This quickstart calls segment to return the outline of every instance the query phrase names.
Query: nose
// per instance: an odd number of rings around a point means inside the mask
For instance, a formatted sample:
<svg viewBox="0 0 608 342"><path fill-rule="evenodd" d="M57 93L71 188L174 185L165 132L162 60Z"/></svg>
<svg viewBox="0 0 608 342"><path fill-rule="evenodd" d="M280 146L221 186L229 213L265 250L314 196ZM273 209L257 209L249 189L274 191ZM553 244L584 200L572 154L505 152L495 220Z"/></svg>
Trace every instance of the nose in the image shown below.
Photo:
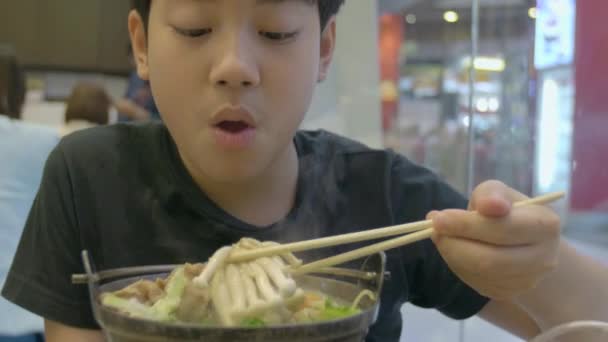
<svg viewBox="0 0 608 342"><path fill-rule="evenodd" d="M210 81L218 87L237 89L248 88L258 86L260 82L260 75L253 51L247 42L245 38L239 37L224 40L224 44L220 49L221 52L210 74Z"/></svg>

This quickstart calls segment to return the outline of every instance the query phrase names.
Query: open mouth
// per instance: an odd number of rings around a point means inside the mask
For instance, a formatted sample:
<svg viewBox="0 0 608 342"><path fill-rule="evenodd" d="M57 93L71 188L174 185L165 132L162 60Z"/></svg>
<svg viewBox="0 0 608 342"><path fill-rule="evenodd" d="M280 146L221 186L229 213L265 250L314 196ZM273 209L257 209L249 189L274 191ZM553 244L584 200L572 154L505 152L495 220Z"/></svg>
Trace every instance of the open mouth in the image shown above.
<svg viewBox="0 0 608 342"><path fill-rule="evenodd" d="M216 127L227 133L232 134L237 134L242 133L251 128L252 128L250 125L243 121L234 121L224 120L226 121L222 121L216 125Z"/></svg>

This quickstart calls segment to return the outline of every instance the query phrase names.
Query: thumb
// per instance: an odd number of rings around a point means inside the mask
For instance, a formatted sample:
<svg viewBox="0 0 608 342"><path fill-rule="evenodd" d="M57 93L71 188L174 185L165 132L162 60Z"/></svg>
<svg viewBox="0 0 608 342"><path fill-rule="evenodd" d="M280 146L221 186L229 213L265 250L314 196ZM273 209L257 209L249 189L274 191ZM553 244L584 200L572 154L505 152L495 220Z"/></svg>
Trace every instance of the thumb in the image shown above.
<svg viewBox="0 0 608 342"><path fill-rule="evenodd" d="M482 215L488 217L504 217L510 213L513 203L527 199L526 196L505 185L504 183L497 181L488 181L479 185L472 193L469 205L469 210L475 210Z"/></svg>

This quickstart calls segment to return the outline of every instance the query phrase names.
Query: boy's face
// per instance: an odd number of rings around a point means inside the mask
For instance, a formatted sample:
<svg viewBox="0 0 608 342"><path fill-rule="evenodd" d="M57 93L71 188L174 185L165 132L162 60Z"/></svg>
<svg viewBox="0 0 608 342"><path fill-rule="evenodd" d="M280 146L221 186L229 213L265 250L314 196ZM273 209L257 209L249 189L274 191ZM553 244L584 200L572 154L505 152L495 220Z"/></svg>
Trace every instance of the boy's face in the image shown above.
<svg viewBox="0 0 608 342"><path fill-rule="evenodd" d="M332 57L335 38L335 22L331 20L322 34L317 6L303 0L153 0L151 9L147 37L140 17L133 11L128 19L139 75L150 80L156 103L185 163L189 170L219 182L236 182L254 178L284 160L295 133L309 107L316 83L324 77Z"/></svg>

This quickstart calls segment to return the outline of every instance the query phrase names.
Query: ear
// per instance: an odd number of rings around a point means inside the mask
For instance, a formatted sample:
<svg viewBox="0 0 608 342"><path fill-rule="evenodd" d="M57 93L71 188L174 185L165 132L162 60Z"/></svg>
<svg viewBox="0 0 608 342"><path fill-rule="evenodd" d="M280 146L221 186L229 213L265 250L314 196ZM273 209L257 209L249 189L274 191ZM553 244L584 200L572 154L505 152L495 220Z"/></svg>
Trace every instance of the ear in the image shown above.
<svg viewBox="0 0 608 342"><path fill-rule="evenodd" d="M320 48L320 57L319 72L318 81L320 82L326 79L329 68L333 59L336 41L336 18L334 15L328 22L324 30L321 35Z"/></svg>
<svg viewBox="0 0 608 342"><path fill-rule="evenodd" d="M148 54L147 47L148 46L145 25L142 18L136 10L131 10L128 17L128 26L133 52L133 58L136 64L139 77L144 80L149 80Z"/></svg>

